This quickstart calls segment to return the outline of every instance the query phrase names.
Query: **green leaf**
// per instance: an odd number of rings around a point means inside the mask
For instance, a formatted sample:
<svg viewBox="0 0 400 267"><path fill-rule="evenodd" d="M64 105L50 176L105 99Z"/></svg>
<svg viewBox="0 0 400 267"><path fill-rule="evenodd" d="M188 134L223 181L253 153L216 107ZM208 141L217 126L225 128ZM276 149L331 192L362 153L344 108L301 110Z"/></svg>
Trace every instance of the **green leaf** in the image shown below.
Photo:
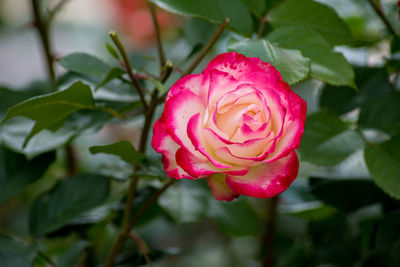
<svg viewBox="0 0 400 267"><path fill-rule="evenodd" d="M297 50L293 50L285 49L275 46L266 40L247 40L249 39L238 42L229 42L228 47L228 51L235 51L249 57L258 57L263 61L271 63L279 71L286 82L292 85L309 77L310 69L310 60L302 56L301 52Z"/></svg>
<svg viewBox="0 0 400 267"><path fill-rule="evenodd" d="M51 92L52 88L49 83L40 81L36 81L23 88L9 88L5 86L0 86L0 95L2 96L0 100L0 119L2 119L6 112L8 108L21 102L31 97Z"/></svg>
<svg viewBox="0 0 400 267"><path fill-rule="evenodd" d="M194 52L196 52L201 49L196 49L196 45L201 45L197 48L200 48L208 42L214 33L217 29L217 26L209 22L204 20L196 19L192 18L185 24L184 31L185 39L193 46ZM193 52L190 54L194 54Z"/></svg>
<svg viewBox="0 0 400 267"><path fill-rule="evenodd" d="M146 158L144 154L137 152L135 148L133 146L129 141L120 141L115 143L107 145L101 146L93 146L89 148L89 149L92 154L103 153L119 156L123 161L134 164L140 164Z"/></svg>
<svg viewBox="0 0 400 267"><path fill-rule="evenodd" d="M91 55L83 53L73 53L68 55L61 58L58 63L66 69L75 72L86 75L92 76L105 77L111 67L99 59Z"/></svg>
<svg viewBox="0 0 400 267"><path fill-rule="evenodd" d="M51 152L40 156L33 160L29 161L22 155L11 151L0 146L0 204L1 204L19 193L31 184L41 178L49 166L55 159L55 153Z"/></svg>
<svg viewBox="0 0 400 267"><path fill-rule="evenodd" d="M320 3L310 0L288 0L290 1L285 1L274 9L269 14L269 20L274 28L294 25L303 26L319 33L332 45L336 45L348 43L352 38L349 28L346 24L336 13L332 8Z"/></svg>
<svg viewBox="0 0 400 267"><path fill-rule="evenodd" d="M116 49L115 50L114 46L106 42L106 48L110 55L114 57L115 59L120 60L120 56Z"/></svg>
<svg viewBox="0 0 400 267"><path fill-rule="evenodd" d="M100 175L81 174L61 181L51 190L42 195L35 200L30 210L29 219L29 225L31 234L37 236L51 232L69 223L83 213L99 205L108 197L110 189L110 182L108 178Z"/></svg>
<svg viewBox="0 0 400 267"><path fill-rule="evenodd" d="M319 165L331 165L336 164L342 161L362 146L363 142L361 135L355 131L348 129L344 122L334 115L326 111L320 111L322 112L315 113L307 117L303 136L301 141L300 148L301 159Z"/></svg>
<svg viewBox="0 0 400 267"><path fill-rule="evenodd" d="M381 130L389 134L394 135L400 133L400 111L399 107L400 99L400 92L393 92L378 96L363 104L361 110L359 117L358 123L361 128L372 128Z"/></svg>
<svg viewBox="0 0 400 267"><path fill-rule="evenodd" d="M258 219L255 213L243 198L227 203L218 201L210 201L210 207L208 213L208 217L212 218L217 225L221 231L228 235L233 237L250 236L254 236L258 231Z"/></svg>
<svg viewBox="0 0 400 267"><path fill-rule="evenodd" d="M159 81L153 78L152 77L149 81L155 85L160 94L162 94L166 92L166 90L163 84Z"/></svg>
<svg viewBox="0 0 400 267"><path fill-rule="evenodd" d="M310 182L311 182L310 193L327 204L344 211L351 212L371 204L384 202L388 200L387 195L374 184L371 180L365 179L341 179L323 178L311 177Z"/></svg>
<svg viewBox="0 0 400 267"><path fill-rule="evenodd" d="M361 107L364 103L381 95L391 91L391 86L388 80L388 76L384 68L357 67L354 69L355 73L355 82L360 91L356 92L353 88L343 86L341 87L326 85L323 90L320 99L320 106L328 108L340 115L344 114L356 108Z"/></svg>
<svg viewBox="0 0 400 267"><path fill-rule="evenodd" d="M0 266L31 266L29 263L32 263L36 255L38 249L35 244L31 244L17 240L16 239L4 236L0 236ZM20 265L16 264L16 265L10 263L20 263L18 262L28 263L27 265ZM20 258L20 261L16 260Z"/></svg>
<svg viewBox="0 0 400 267"><path fill-rule="evenodd" d="M23 146L24 142L29 134L35 122L25 117L16 117L12 118L6 122L1 126L0 135L3 145L16 152L25 154L30 159L36 156L64 145L77 136L81 134L88 134L96 132L105 123L111 118L110 114L103 111L85 110L81 110L70 115L64 123L64 125L55 131L44 130L34 136L24 148Z"/></svg>
<svg viewBox="0 0 400 267"><path fill-rule="evenodd" d="M331 46L318 32L301 26L289 26L276 29L267 36L268 40L283 48L300 50L304 57L311 59L311 76L326 83L334 85L345 85L356 88L354 80L355 76L353 70L350 65L341 53L334 52Z"/></svg>
<svg viewBox="0 0 400 267"><path fill-rule="evenodd" d="M116 67L113 68L112 67L106 75L104 79L96 86L96 90L110 82L112 80L121 77L124 73L125 75L125 71L120 68Z"/></svg>
<svg viewBox="0 0 400 267"><path fill-rule="evenodd" d="M384 191L388 194L395 198L400 199L400 136L396 136L398 137L394 137L390 140L378 145L370 144L366 146L364 154L367 166L372 178L377 185Z"/></svg>
<svg viewBox="0 0 400 267"><path fill-rule="evenodd" d="M2 124L11 118L18 116L24 116L36 121L34 126L25 140L24 147L32 137L44 129L57 130L69 115L81 109L94 109L95 107L90 87L80 82L76 82L65 90L32 98L10 108L9 109L5 117L1 123Z"/></svg>
<svg viewBox="0 0 400 267"><path fill-rule="evenodd" d="M176 14L197 18L205 19L213 23L222 23L225 18L229 18L230 22L229 26L243 35L250 36L252 29L252 20L250 12L244 3L240 0L193 0L189 1L185 0L150 0L161 8Z"/></svg>
<svg viewBox="0 0 400 267"><path fill-rule="evenodd" d="M258 16L261 17L263 16L266 8L266 2L268 1L262 0L242 0L242 1L251 11L252 12Z"/></svg>
<svg viewBox="0 0 400 267"><path fill-rule="evenodd" d="M67 267L76 266L76 264L80 256L89 245L89 242L88 242L84 240L81 240L71 246L68 250L61 255L57 262L57 267Z"/></svg>
<svg viewBox="0 0 400 267"><path fill-rule="evenodd" d="M324 205L319 201L314 201L310 202L306 202L288 205L280 207L279 212L285 214L289 214L301 218L311 221L318 221L323 220L333 215L337 210L330 206Z"/></svg>
<svg viewBox="0 0 400 267"><path fill-rule="evenodd" d="M207 211L208 205L208 201L207 194L203 188L199 185L199 181L187 181L181 180L176 184L172 187L167 190L163 195L161 195L158 201L161 207L165 209L174 220L179 223L189 223L198 221L205 217Z"/></svg>

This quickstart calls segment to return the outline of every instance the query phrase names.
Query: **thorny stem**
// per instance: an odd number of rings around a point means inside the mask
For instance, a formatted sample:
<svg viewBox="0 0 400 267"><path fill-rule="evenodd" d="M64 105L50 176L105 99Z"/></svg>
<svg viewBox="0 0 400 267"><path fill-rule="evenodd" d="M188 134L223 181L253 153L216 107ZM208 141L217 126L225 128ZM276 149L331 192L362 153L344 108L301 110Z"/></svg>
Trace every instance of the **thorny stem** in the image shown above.
<svg viewBox="0 0 400 267"><path fill-rule="evenodd" d="M276 223L276 219L277 205L279 200L279 196L275 196L275 197L268 199L267 206L267 220L265 226L265 233L263 237L263 247L265 256L263 260L263 267L275 267L275 253L274 244Z"/></svg>
<svg viewBox="0 0 400 267"><path fill-rule="evenodd" d="M138 235L133 231L132 230L129 234L129 236L135 243L139 249L140 253L143 254L144 257L148 266L151 267L153 266L150 257L148 256L147 249L145 245Z"/></svg>
<svg viewBox="0 0 400 267"><path fill-rule="evenodd" d="M135 175L131 180L128 190L128 195L125 209L124 211L123 220L120 232L108 256L104 265L106 267L111 267L117 256L121 250L127 239L129 233L138 218L150 204L157 200L158 196L166 190L171 182L168 183L158 191L143 204L130 222L131 212L134 198L136 191L139 176ZM148 135L152 124L152 120L154 115L155 110L158 104L157 98L158 94L157 88L154 88L151 99L150 105L145 113L145 120L139 145L139 152L145 153ZM172 62L167 61L165 70L161 73L160 82L164 83L171 73L173 68ZM149 204L146 204L149 200L153 201ZM137 170L138 166L134 168ZM132 220L134 222L132 225Z"/></svg>
<svg viewBox="0 0 400 267"><path fill-rule="evenodd" d="M115 31L111 31L110 30L109 35L119 51L119 52L123 59L124 65L125 63L125 68L129 77L131 81L138 93L145 111L146 110L148 109L148 105L145 99L143 91L134 74L133 73L130 61L128 57L124 47L121 42L116 32Z"/></svg>
<svg viewBox="0 0 400 267"><path fill-rule="evenodd" d="M56 77L53 64L53 56L51 52L51 46L49 38L49 26L48 21L47 21L42 17L40 5L40 0L32 0L32 8L34 19L34 24L38 31L41 43L42 43L43 52L45 57L48 75L54 87L56 82Z"/></svg>
<svg viewBox="0 0 400 267"><path fill-rule="evenodd" d="M194 61L184 72L181 76L182 77L187 75L191 73L201 61L204 57L209 51L211 49L218 39L230 22L229 18L226 18L220 25L209 41L203 48L199 53L195 60Z"/></svg>
<svg viewBox="0 0 400 267"><path fill-rule="evenodd" d="M373 8L374 10L381 19L390 33L395 36L397 34L395 30L385 15L383 11L379 0L368 0L368 1Z"/></svg>
<svg viewBox="0 0 400 267"><path fill-rule="evenodd" d="M149 7L151 12L151 15L157 39L157 47L159 56L160 64L160 69L162 69L165 64L165 58L162 45L161 36L158 22L156 16L155 5L151 3L149 3Z"/></svg>

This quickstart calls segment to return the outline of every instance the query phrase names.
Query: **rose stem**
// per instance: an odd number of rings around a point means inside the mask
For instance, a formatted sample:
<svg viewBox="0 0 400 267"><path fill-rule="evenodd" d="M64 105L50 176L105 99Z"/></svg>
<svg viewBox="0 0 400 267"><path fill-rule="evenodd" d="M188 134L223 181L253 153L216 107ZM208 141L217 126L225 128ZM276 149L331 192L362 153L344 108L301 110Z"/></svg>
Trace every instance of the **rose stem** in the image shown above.
<svg viewBox="0 0 400 267"><path fill-rule="evenodd" d="M138 93L144 108L146 111L148 109L148 105L145 99L144 95L143 90L133 74L131 64L127 55L125 49L120 40L116 32L115 31L111 31L110 30L109 35L119 51L121 56L122 56L124 62L125 68L131 81Z"/></svg>
<svg viewBox="0 0 400 267"><path fill-rule="evenodd" d="M55 16L62 8L68 1L69 0L60 0L54 7L50 12L47 18L47 24L50 24L54 18Z"/></svg>
<svg viewBox="0 0 400 267"><path fill-rule="evenodd" d="M149 8L150 10L153 23L155 32L156 33L157 45L158 52L160 63L160 70L161 72L165 64L165 58L162 45L161 36L158 22L156 16L155 5L151 3L149 3Z"/></svg>
<svg viewBox="0 0 400 267"><path fill-rule="evenodd" d="M374 10L381 19L390 33L395 36L397 34L395 30L385 15L381 7L380 1L370 0L368 0L368 1L373 8Z"/></svg>
<svg viewBox="0 0 400 267"><path fill-rule="evenodd" d="M267 220L265 226L266 226L265 231L265 233L263 237L263 248L265 255L264 259L263 260L263 267L271 267L275 266L275 258L274 241L275 237L276 219L277 206L279 199L279 195L274 197L267 200Z"/></svg>
<svg viewBox="0 0 400 267"><path fill-rule="evenodd" d="M182 77L187 75L191 73L201 61L204 57L206 55L216 42L217 40L223 32L230 22L229 18L226 18L220 25L209 41L203 48L199 53L198 55L194 61L184 72L181 76Z"/></svg>
<svg viewBox="0 0 400 267"><path fill-rule="evenodd" d="M32 11L34 18L34 24L38 31L45 60L47 68L49 79L51 82L54 90L56 90L56 74L54 68L54 61L52 49L50 40L50 36L49 30L52 22L57 13L61 8L68 0L61 0L50 12L47 19L42 16L41 11L40 0L32 0ZM72 146L70 144L65 147L66 159L67 157L66 164L67 174L72 175L76 174L76 161L75 156L73 152Z"/></svg>
<svg viewBox="0 0 400 267"><path fill-rule="evenodd" d="M129 237L134 241L138 248L140 252L141 253L142 253L145 259L148 266L151 267L153 266L150 257L148 256L147 249L144 243L137 234L133 231L132 230L129 234Z"/></svg>
<svg viewBox="0 0 400 267"><path fill-rule="evenodd" d="M127 239L128 235L134 224L130 223L131 212L134 198L136 192L139 176L135 175L131 180L129 185L126 205L124 211L123 220L120 232L116 240L113 245L104 265L106 267L111 267L112 265ZM145 112L145 120L140 141L139 148L139 152L145 153L148 135L152 124L152 120L154 115L155 110L158 104L157 94L158 92L157 88L154 88L153 91L149 108ZM153 203L157 199L159 195L165 191L169 186L170 181L165 185L169 185L163 187L152 196L148 199L138 211L139 215L135 215L133 219L138 218L147 208L150 204L146 204L150 199ZM165 65L166 68L162 72L159 78L160 82L164 83L170 75L173 69L173 65L171 61L167 61ZM135 172L138 168L138 166L135 166Z"/></svg>
<svg viewBox="0 0 400 267"><path fill-rule="evenodd" d="M257 32L257 38L261 38L263 32L266 24L268 22L267 17L268 16L263 16L265 17L262 17L260 21L260 25Z"/></svg>
<svg viewBox="0 0 400 267"><path fill-rule="evenodd" d="M45 57L48 75L51 82L54 87L56 82L56 77L53 64L53 56L51 50L51 46L49 38L49 26L48 22L42 17L41 13L40 0L32 0L32 8L34 19L34 24L38 31L43 50L43 52Z"/></svg>

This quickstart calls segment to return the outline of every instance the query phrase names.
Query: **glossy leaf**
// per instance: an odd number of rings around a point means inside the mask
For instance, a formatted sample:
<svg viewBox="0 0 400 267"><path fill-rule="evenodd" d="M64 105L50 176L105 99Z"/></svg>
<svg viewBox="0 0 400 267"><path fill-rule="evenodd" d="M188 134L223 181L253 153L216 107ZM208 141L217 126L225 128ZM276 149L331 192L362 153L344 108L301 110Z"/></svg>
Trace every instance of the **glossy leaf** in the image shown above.
<svg viewBox="0 0 400 267"><path fill-rule="evenodd" d="M333 51L332 46L317 32L301 26L290 26L288 27L282 27L277 29L268 35L268 40L283 48L300 50L304 57L311 59L311 76L326 83L334 85L345 85L356 88L354 80L355 76L352 68L342 54Z"/></svg>
<svg viewBox="0 0 400 267"><path fill-rule="evenodd" d="M372 144L367 145L365 149L365 159L367 166L372 178L377 185L384 191L388 194L395 198L400 199L400 136L396 136L398 137L394 137L390 140L378 145Z"/></svg>
<svg viewBox="0 0 400 267"><path fill-rule="evenodd" d="M301 159L319 165L332 165L342 161L362 146L363 142L361 135L353 130L348 129L344 122L334 115L326 111L322 111L308 116L306 122L303 136L301 141L300 148Z"/></svg>
<svg viewBox="0 0 400 267"><path fill-rule="evenodd" d="M18 116L23 116L35 120L35 124L24 142L24 147L30 139L36 134L45 129L55 130L59 128L67 117L71 114L81 109L91 109L95 108L91 91L89 87L81 82L77 82L68 88L62 91L32 98L10 108L9 109L5 117L1 123L2 124L11 118Z"/></svg>
<svg viewBox="0 0 400 267"><path fill-rule="evenodd" d="M120 68L116 67L110 69L103 80L96 86L96 90L101 87L102 87L108 83L112 80L120 77L126 72Z"/></svg>
<svg viewBox="0 0 400 267"><path fill-rule="evenodd" d="M0 266L31 266L32 263L36 255L38 249L35 244L31 244L17 240L13 238L4 236L0 236Z"/></svg>
<svg viewBox="0 0 400 267"><path fill-rule="evenodd" d="M374 184L371 180L365 179L338 179L320 178L312 177L311 180L310 193L327 204L344 211L352 212L365 206L386 201L388 199L387 195Z"/></svg>
<svg viewBox="0 0 400 267"><path fill-rule="evenodd" d="M394 92L378 96L363 104L359 117L359 126L363 128L372 128L381 130L389 134L394 135L400 133L400 110L399 106L400 100L400 92Z"/></svg>
<svg viewBox="0 0 400 267"><path fill-rule="evenodd" d="M258 57L262 60L271 64L277 68L286 82L292 85L309 77L310 73L310 60L304 57L300 51L280 48L272 44L266 40L242 40L244 41L237 42L231 41L228 45L228 50L237 52L248 57Z"/></svg>
<svg viewBox="0 0 400 267"><path fill-rule="evenodd" d="M326 85L323 89L320 100L320 106L331 110L341 115L362 106L364 103L381 95L391 91L391 86L388 80L388 76L385 70L386 69L373 67L357 67L354 69L355 73L355 82L360 91L356 91L352 88L344 86L339 87Z"/></svg>
<svg viewBox="0 0 400 267"><path fill-rule="evenodd" d="M123 161L134 164L139 164L146 158L144 154L137 152L135 148L133 146L129 141L120 141L115 143L107 145L101 146L93 146L89 148L89 149L92 154L103 153L119 156Z"/></svg>
<svg viewBox="0 0 400 267"><path fill-rule="evenodd" d="M296 26L296 25L305 27L315 31L322 35L330 44L335 45L344 44L350 41L352 38L350 31L346 24L336 13L332 8L318 2L310 0L287 0L278 6L269 13L269 20L273 27Z"/></svg>
<svg viewBox="0 0 400 267"><path fill-rule="evenodd" d="M260 17L264 15L264 13L266 6L266 2L268 1L262 0L242 0L243 3L247 5L247 6L250 10L252 12L258 16Z"/></svg>
<svg viewBox="0 0 400 267"><path fill-rule="evenodd" d="M258 231L258 222L256 214L254 212L244 199L242 198L229 203L216 201L210 201L210 208L208 212L208 216L215 222L221 231L230 236L236 237L245 236L251 236L255 235Z"/></svg>
<svg viewBox="0 0 400 267"><path fill-rule="evenodd" d="M69 223L83 213L101 204L106 199L109 194L110 188L110 182L108 178L100 175L81 174L61 181L51 190L36 199L31 208L29 216L30 230L31 234L36 236L45 234L53 231Z"/></svg>
<svg viewBox="0 0 400 267"><path fill-rule="evenodd" d="M186 181L182 180L177 183L166 191L163 195L160 196L159 201L160 206L164 208L175 221L179 223L189 223L198 221L206 216L208 205L208 201L207 194L203 188L199 186L199 182L190 181Z"/></svg>
<svg viewBox="0 0 400 267"><path fill-rule="evenodd" d="M55 153L51 152L40 156L30 161L28 161L24 155L18 154L0 146L0 204L1 204L18 194L28 186L41 178L49 166L55 159Z"/></svg>
<svg viewBox="0 0 400 267"><path fill-rule="evenodd" d="M61 58L58 63L66 69L77 73L92 76L105 77L111 67L105 63L101 60L91 55L84 53L73 53L68 55Z"/></svg>
<svg viewBox="0 0 400 267"><path fill-rule="evenodd" d="M82 240L80 240L74 244L66 251L61 255L57 262L57 266L60 267L67 267L76 266L77 260L78 260L80 256L89 245L89 242Z"/></svg>
<svg viewBox="0 0 400 267"><path fill-rule="evenodd" d="M221 23L225 18L229 18L230 22L229 26L243 35L250 36L252 29L252 19L249 11L245 4L240 0L193 0L189 1L185 0L150 0L161 8L173 13L186 16L205 19L214 23Z"/></svg>

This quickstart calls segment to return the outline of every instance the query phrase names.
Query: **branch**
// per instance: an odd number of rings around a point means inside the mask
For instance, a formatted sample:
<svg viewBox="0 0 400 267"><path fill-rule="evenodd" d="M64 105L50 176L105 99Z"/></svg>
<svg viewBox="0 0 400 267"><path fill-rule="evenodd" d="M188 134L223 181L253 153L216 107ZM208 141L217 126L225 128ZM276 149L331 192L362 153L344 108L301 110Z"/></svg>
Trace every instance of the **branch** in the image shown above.
<svg viewBox="0 0 400 267"><path fill-rule="evenodd" d="M374 10L381 19L382 21L385 25L388 30L392 35L396 36L397 34L395 30L385 15L381 7L379 0L377 1L372 0L368 0L369 4L373 7Z"/></svg>
<svg viewBox="0 0 400 267"><path fill-rule="evenodd" d="M149 267L153 267L152 262L149 256L148 255L146 246L144 243L137 234L133 231L132 230L129 234L129 237L134 241L138 248L140 253L143 254L144 257Z"/></svg>
<svg viewBox="0 0 400 267"><path fill-rule="evenodd" d="M162 69L165 64L165 58L162 45L161 36L159 26L156 15L155 6L154 4L150 3L149 2L149 6L153 23L157 39L157 47L159 56L160 64L160 70L162 70Z"/></svg>
<svg viewBox="0 0 400 267"><path fill-rule="evenodd" d="M261 38L263 32L266 24L268 22L267 17L268 16L263 16L265 17L261 18L260 23L260 25L257 32L257 37L260 38Z"/></svg>
<svg viewBox="0 0 400 267"><path fill-rule="evenodd" d="M57 14L62 8L69 0L60 0L54 7L50 12L47 18L47 24L51 24L52 21Z"/></svg>
<svg viewBox="0 0 400 267"><path fill-rule="evenodd" d="M124 47L121 42L116 32L114 31L110 31L109 34L114 43L119 51L119 52L123 59L125 66L125 68L130 78L132 83L136 89L138 93L141 100L143 106L146 111L148 107L148 105L144 97L143 89L141 87L132 71L132 68L128 57Z"/></svg>
<svg viewBox="0 0 400 267"><path fill-rule="evenodd" d="M196 59L194 61L182 75L181 77L185 76L191 73L201 61L204 57L209 51L211 49L230 22L229 18L226 18L220 25L214 34L209 41L203 48L200 52Z"/></svg>
<svg viewBox="0 0 400 267"><path fill-rule="evenodd" d="M129 224L129 228L132 229L135 225L140 217L145 211L146 209L154 203L163 192L164 192L172 185L178 180L175 179L171 179L161 188L148 199L146 201L137 211L132 219Z"/></svg>
<svg viewBox="0 0 400 267"><path fill-rule="evenodd" d="M44 20L41 13L40 3L40 0L31 0L32 4L32 8L34 19L34 24L38 31L44 54L46 62L47 70L49 78L53 85L55 85L56 81L56 77L53 64L53 56L51 50L51 46L49 38L49 23Z"/></svg>
<svg viewBox="0 0 400 267"><path fill-rule="evenodd" d="M268 199L267 208L267 219L265 233L263 237L263 241L264 249L265 256L263 260L263 267L274 267L275 265L275 252L274 248L275 238L276 218L276 214L277 206L279 200L279 196L275 196L275 197Z"/></svg>

